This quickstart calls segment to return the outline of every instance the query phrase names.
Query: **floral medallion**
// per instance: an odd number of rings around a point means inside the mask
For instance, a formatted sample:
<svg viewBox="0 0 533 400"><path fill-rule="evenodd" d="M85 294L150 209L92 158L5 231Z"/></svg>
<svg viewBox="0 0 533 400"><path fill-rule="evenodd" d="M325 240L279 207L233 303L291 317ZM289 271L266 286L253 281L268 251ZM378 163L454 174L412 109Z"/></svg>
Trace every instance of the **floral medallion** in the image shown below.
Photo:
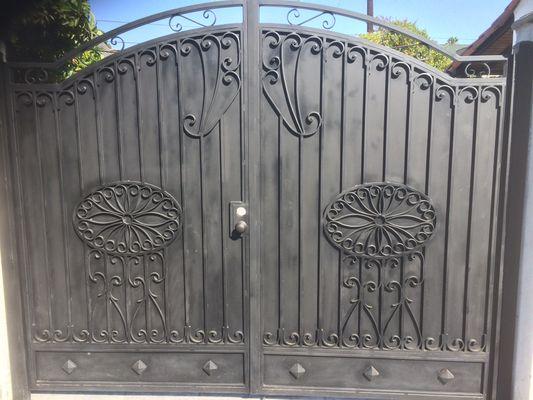
<svg viewBox="0 0 533 400"><path fill-rule="evenodd" d="M328 205L324 213L324 232L333 245L351 256L380 258L399 257L411 253L422 246L432 235L435 229L436 219L436 212L429 198L416 190L405 185L389 183L371 183L356 186L340 194L332 203Z"/></svg>
<svg viewBox="0 0 533 400"><path fill-rule="evenodd" d="M124 181L109 184L96 189L83 198L74 210L73 220L74 228L79 237L91 247L101 250L109 254L120 255L138 255L154 251L169 245L178 235L181 223L182 210L179 204L170 194L155 186L143 183Z"/></svg>

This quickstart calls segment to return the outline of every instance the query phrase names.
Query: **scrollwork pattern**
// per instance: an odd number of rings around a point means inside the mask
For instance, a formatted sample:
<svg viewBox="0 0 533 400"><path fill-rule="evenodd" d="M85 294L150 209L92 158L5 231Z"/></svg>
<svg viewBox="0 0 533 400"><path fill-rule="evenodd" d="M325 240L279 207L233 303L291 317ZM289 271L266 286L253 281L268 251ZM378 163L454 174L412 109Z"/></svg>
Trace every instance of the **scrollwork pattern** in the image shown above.
<svg viewBox="0 0 533 400"><path fill-rule="evenodd" d="M476 78L490 76L491 74L491 69L489 63L485 62L474 62L472 63L467 63L464 68L465 75L469 78Z"/></svg>
<svg viewBox="0 0 533 400"><path fill-rule="evenodd" d="M183 116L183 130L191 137L198 138L207 136L218 123L240 92L241 84L240 67L241 63L240 48L240 39L237 33L228 32L220 36L209 34L199 38L188 38L181 41L179 50L185 64L189 58L198 69L196 59L200 60L202 88L198 104L192 104L190 108L194 108L194 111L188 112ZM181 84L193 93L198 90L198 82L182 82Z"/></svg>
<svg viewBox="0 0 533 400"><path fill-rule="evenodd" d="M182 330L169 326L166 310L169 293L165 293L166 268L163 251L140 255L111 255L99 249L91 249L87 254L86 264L89 299L88 305L89 324L87 328L77 329L71 325L65 329L52 329L35 330L34 337L35 342L63 342L70 341L80 343L157 343L180 344L184 343L195 344L241 344L245 342L244 331L224 326L219 330L207 330L200 328L193 328L187 324Z"/></svg>
<svg viewBox="0 0 533 400"><path fill-rule="evenodd" d="M192 17L185 14L180 13L172 15L169 19L168 24L171 30L175 32L181 32L184 28L183 23L176 21L180 18L193 23L195 25L201 27L206 27L215 25L217 20L216 14L210 9L206 9L200 14L204 21L201 22L197 19Z"/></svg>
<svg viewBox="0 0 533 400"><path fill-rule="evenodd" d="M317 133L322 125L322 115L319 109L304 109L301 99L301 90L302 78L299 73L301 58L306 57L316 58L320 63L324 47L323 39L316 36L305 36L295 33L282 36L274 31L269 31L263 36L264 47L268 49L268 60L263 61L263 90L269 101L292 134L301 137L308 137ZM306 63L313 62L307 58Z"/></svg>
<svg viewBox="0 0 533 400"><path fill-rule="evenodd" d="M430 239L434 231L436 222L436 212L429 198L423 194L407 186L388 183L376 183L360 185L346 191L339 195L326 209L324 213L324 232L332 244L345 253L357 257L372 257L377 258L400 257L419 248Z"/></svg>
<svg viewBox="0 0 533 400"><path fill-rule="evenodd" d="M74 228L79 237L90 246L110 254L127 255L135 255L150 252L169 245L178 236L181 224L181 207L170 194L154 186L136 182L125 181L106 185L94 190L82 199L75 209L73 217Z"/></svg>
<svg viewBox="0 0 533 400"><path fill-rule="evenodd" d="M330 12L320 12L314 15L300 21L300 18L303 18L301 12L298 8L292 8L287 12L286 19L289 25L293 25L302 26L312 21L321 20L321 25L324 29L331 30L335 26L336 22L336 18L334 14Z"/></svg>

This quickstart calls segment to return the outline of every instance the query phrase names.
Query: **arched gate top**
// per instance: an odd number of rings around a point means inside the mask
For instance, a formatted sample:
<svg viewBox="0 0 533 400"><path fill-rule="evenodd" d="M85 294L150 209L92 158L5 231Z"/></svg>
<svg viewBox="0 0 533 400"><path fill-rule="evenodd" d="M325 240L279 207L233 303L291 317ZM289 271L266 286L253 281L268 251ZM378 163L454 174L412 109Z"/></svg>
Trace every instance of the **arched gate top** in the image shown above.
<svg viewBox="0 0 533 400"><path fill-rule="evenodd" d="M260 10L275 9L285 13L285 21L276 21L276 25L296 28L309 27L310 23L321 22L321 28L326 31L330 31L335 27L337 18L343 17L355 22L370 23L388 31L395 32L418 42L456 62L465 63L465 72L468 77L483 76L490 76L490 65L506 63L507 59L500 55L462 56L435 42L383 19L344 9L320 4L307 3L291 0L224 0L197 4L168 10L158 13L127 23L100 36L70 51L60 58L53 62L9 62L11 68L18 71L23 78L17 80L26 83L44 83L52 81L49 77L48 71L59 71L72 60L84 52L106 44L112 46L116 53L121 54L127 47L121 35L159 21L167 21L169 28L169 34L185 31L183 23L189 23L193 27L192 32L198 29L208 29L212 27L224 25L217 16L217 12L223 9L234 9L238 24L248 26L251 21L247 11L253 5L260 7ZM263 18L259 16L259 25L264 24ZM316 14L305 15L301 12ZM32 77L28 78L28 71ZM469 73L473 71L478 73Z"/></svg>

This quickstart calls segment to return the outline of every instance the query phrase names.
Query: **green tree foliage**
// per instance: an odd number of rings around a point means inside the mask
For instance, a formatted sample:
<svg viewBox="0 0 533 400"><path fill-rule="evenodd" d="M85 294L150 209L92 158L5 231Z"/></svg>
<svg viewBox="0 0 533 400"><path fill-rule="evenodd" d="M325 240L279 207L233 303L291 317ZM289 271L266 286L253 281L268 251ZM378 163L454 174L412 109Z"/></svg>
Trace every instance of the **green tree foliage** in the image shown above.
<svg viewBox="0 0 533 400"><path fill-rule="evenodd" d="M7 55L10 61L50 62L57 60L69 51L101 34L96 25L88 0L42 0L33 2L23 7L12 7L7 24L2 27L2 38L6 44ZM102 58L102 52L98 47L84 52L69 62L61 73L64 76L73 73Z"/></svg>
<svg viewBox="0 0 533 400"><path fill-rule="evenodd" d="M408 37L400 33L398 33L381 28L371 33L362 34L361 37L378 44L390 47L415 58L425 62L440 70L444 71L450 64L452 60L448 57L434 50L414 39ZM393 24L405 29L413 32L427 39L431 39L427 31L417 26L415 22L404 20L391 20ZM458 42L456 37L450 37L445 45L452 45Z"/></svg>

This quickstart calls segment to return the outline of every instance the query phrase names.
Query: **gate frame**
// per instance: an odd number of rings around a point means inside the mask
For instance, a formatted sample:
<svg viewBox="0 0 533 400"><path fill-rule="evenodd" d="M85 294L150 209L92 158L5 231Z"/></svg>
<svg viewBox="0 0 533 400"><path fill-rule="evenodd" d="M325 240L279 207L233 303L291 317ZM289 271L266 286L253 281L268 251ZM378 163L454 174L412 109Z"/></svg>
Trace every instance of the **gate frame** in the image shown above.
<svg viewBox="0 0 533 400"><path fill-rule="evenodd" d="M6 63L5 58L0 61L0 93L9 94L9 68L14 66L56 69L78 53L114 38L118 34L169 16L202 10L241 6L242 12L243 51L247 52L243 60L243 96L246 112L244 125L248 131L244 148L249 160L258 160L260 153L259 126L261 86L258 71L261 67L260 42L261 35L260 6L285 7L332 13L383 27L410 37L459 62L506 61L504 56L460 56L420 36L374 17L334 7L295 1L265 0L227 0L213 3L200 3L148 16L121 26L73 50L60 59L52 63ZM22 287L22 270L17 270L18 261L24 249L15 237L17 217L12 185L15 180L14 160L15 154L10 136L13 127L10 118L12 107L11 97L3 95L0 99L0 173L2 184L0 191L0 204L5 204L0 209L0 240L10 358L12 391L14 398L29 399L28 349L25 336L25 302ZM513 72L520 64L512 65L516 57L508 60L507 90L504 114L505 121L503 135L505 147L502 151L502 163L500 197L504 200L500 204L501 211L498 232L503 239L499 249L498 275L496 280L498 287L494 294L497 298L494 308L495 316L493 330L497 332L510 325L505 314L501 315L502 303L511 304L511 308L505 306L504 311L516 311L512 289L517 283L518 266L513 256L503 257L517 246L513 242L524 221L522 213L514 212L505 217L513 204L513 197L509 195L514 190L520 192L520 179L509 179L513 169L519 167L523 161L511 157L514 148L525 147L523 142L510 139L520 139L518 133L510 124L520 116L513 113L512 100L519 98L519 92L515 93ZM248 282L249 288L247 309L248 313L248 371L250 394L261 394L261 328L260 302L261 296L260 269L260 206L259 163L249 162L247 179L250 214L250 231L248 252L249 262ZM510 367L498 361L504 345L497 334L492 337L495 344L492 355L492 382L489 396L494 399L501 388L502 372ZM504 266L514 272L502 283ZM508 347L510 339L506 337L504 342Z"/></svg>

